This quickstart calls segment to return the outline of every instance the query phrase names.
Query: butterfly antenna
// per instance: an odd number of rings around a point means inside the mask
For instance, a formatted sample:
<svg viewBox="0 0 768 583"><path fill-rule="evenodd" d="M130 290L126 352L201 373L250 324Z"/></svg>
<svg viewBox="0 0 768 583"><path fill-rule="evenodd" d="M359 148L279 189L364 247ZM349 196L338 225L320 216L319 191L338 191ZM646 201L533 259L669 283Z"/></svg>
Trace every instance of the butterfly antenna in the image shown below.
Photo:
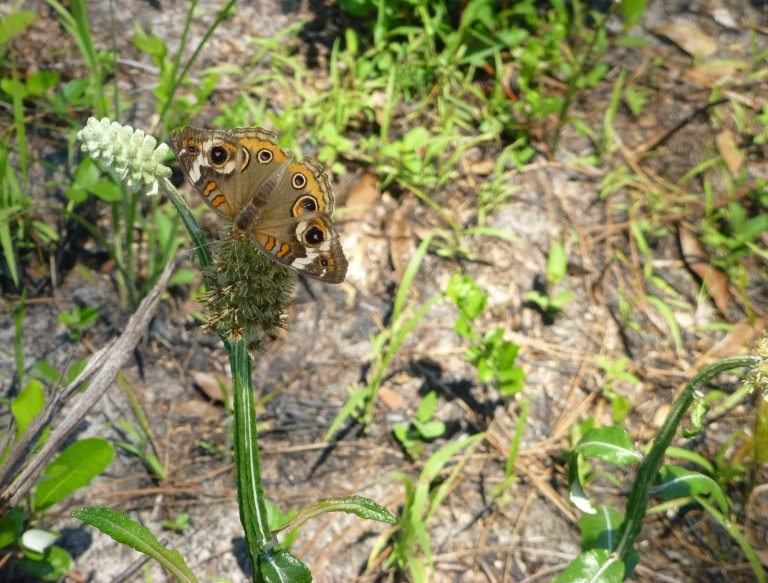
<svg viewBox="0 0 768 583"><path fill-rule="evenodd" d="M179 256L184 256L182 257L188 258L201 249L205 247L210 247L214 241L208 241L202 245L191 248L185 249L179 251Z"/></svg>

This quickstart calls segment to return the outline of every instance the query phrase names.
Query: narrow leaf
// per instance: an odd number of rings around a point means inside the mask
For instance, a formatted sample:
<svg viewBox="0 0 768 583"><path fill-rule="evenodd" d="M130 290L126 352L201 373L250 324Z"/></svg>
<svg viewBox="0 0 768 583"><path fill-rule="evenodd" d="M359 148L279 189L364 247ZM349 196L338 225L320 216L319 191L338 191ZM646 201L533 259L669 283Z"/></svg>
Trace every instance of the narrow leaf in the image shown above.
<svg viewBox="0 0 768 583"><path fill-rule="evenodd" d="M728 512L729 506L727 498L718 484L711 478L698 472L688 470L678 466L666 465L661 470L659 474L659 484L651 491L655 496L668 500L693 496L711 496L724 514Z"/></svg>
<svg viewBox="0 0 768 583"><path fill-rule="evenodd" d="M168 549L158 542L152 533L147 529L120 512L102 507L83 507L71 513L74 517L88 524L97 528L115 540L149 556L161 563L180 583L196 583L197 579L178 552Z"/></svg>

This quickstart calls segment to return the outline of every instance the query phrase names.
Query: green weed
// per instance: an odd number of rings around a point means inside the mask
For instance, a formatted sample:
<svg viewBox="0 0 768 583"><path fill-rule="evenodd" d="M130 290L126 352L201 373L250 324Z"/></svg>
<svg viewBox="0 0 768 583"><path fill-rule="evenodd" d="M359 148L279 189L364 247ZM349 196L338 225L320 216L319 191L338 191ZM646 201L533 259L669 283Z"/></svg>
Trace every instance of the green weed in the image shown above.
<svg viewBox="0 0 768 583"><path fill-rule="evenodd" d="M42 580L49 581L60 580L71 568L73 560L69 552L55 544L60 533L40 526L51 521L45 514L52 506L66 499L75 491L86 486L110 464L115 451L107 441L97 438L88 438L76 441L64 449L43 470L24 506L14 506L0 517L0 549L12 552L21 570ZM0 483L5 489L15 476L12 470L20 460L19 449L42 444L49 434L47 429L41 432L35 444L29 442L26 434L36 417L42 413L45 406L45 395L43 384L37 380L31 380L23 386L18 395L8 403L15 423L15 436L4 435L3 443L8 444L3 451L0 466Z"/></svg>
<svg viewBox="0 0 768 583"><path fill-rule="evenodd" d="M476 322L485 311L487 296L470 276L456 273L452 277L444 294L458 307L459 315L455 324L455 331L469 343L466 353L467 361L475 367L478 379L481 383L495 386L503 397L508 398L521 391L524 385L524 371L515 364L520 346L504 339L504 328L491 329L484 333L478 329Z"/></svg>
<svg viewBox="0 0 768 583"><path fill-rule="evenodd" d="M395 473L392 477L401 481L405 488L405 499L401 513L392 532L382 536L374 546L369 556L369 567L374 563L387 546L391 546L391 553L387 559L386 564L408 574L415 583L429 581L432 568L432 556L427 526L446 498L466 461L483 438L483 433L449 442L436 451L426 462L416 482L403 473ZM454 456L467 449L459 460L452 464L446 476L442 475Z"/></svg>
<svg viewBox="0 0 768 583"><path fill-rule="evenodd" d="M706 366L690 381L674 403L649 452L644 456L637 450L629 433L619 427L592 428L587 430L573 449L569 462L569 479L570 499L585 515L580 522L582 533L582 552L556 580L564 582L597 576L606 581L621 581L631 576L640 557L634 547L646 513L651 512L647 505L652 494L664 501L672 501L677 508L690 501L699 504L713 520L723 527L744 552L758 581L766 581L765 572L752 546L738 527L729 519L731 503L718 482L705 473L670 464L664 464L664 456L682 450L669 448L676 432L694 401L695 396L719 373L743 367L761 367L763 355L759 357L740 357L723 360ZM584 490L584 485L592 479L584 465L586 458L596 458L615 465L624 466L640 463L623 515L608 507L594 505ZM691 418L693 431L701 431L701 412ZM705 461L699 464L706 472L712 472L713 466ZM700 461L685 451L685 460L696 462ZM619 479L604 472L614 483Z"/></svg>
<svg viewBox="0 0 768 583"><path fill-rule="evenodd" d="M394 425L392 430L395 438L401 445L411 459L419 459L424 447L424 443L441 437L445 432L445 424L433 418L437 410L437 393L431 390L421 401L414 416L409 423L398 423Z"/></svg>
<svg viewBox="0 0 768 583"><path fill-rule="evenodd" d="M62 323L68 328L70 339L74 341L80 339L84 331L98 320L99 316L99 310L90 306L76 306L69 311L60 313L58 319Z"/></svg>
<svg viewBox="0 0 768 583"><path fill-rule="evenodd" d="M350 396L332 422L326 434L326 439L330 439L350 417L354 417L365 429L371 424L377 394L390 363L409 334L440 299L440 295L433 296L420 305L414 308L407 307L407 300L412 289L415 277L432 240L431 236L423 240L407 266L394 300L390 326L376 335L371 340L371 365L367 384L350 392Z"/></svg>
<svg viewBox="0 0 768 583"><path fill-rule="evenodd" d="M537 290L532 290L525 293L525 299L536 305L544 316L548 319L553 319L572 299L572 292L565 290L560 291L551 296L544 292ZM555 242L550 249L547 260L546 280L549 285L553 287L559 284L566 274L567 266L567 256L564 245L559 242Z"/></svg>

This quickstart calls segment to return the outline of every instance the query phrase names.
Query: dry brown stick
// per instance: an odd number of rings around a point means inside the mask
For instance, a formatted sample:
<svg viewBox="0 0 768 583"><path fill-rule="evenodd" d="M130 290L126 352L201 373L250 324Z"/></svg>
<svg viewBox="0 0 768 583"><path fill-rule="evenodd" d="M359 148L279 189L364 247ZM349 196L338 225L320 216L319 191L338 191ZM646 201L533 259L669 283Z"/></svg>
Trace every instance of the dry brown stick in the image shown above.
<svg viewBox="0 0 768 583"><path fill-rule="evenodd" d="M46 405L42 413L37 415L16 444L0 470L0 484L4 487L13 479L13 475L26 457L33 445L37 442L45 428L48 427L57 411L59 411L68 397L87 383L104 363L113 344L112 341L93 355L82 372L78 376L69 386L63 389L54 389L53 397Z"/></svg>
<svg viewBox="0 0 768 583"><path fill-rule="evenodd" d="M176 262L170 262L165 268L157 283L141 303L129 321L123 334L106 349L99 352L92 360L93 366L88 365L81 375L61 393L59 399L53 399L52 403L61 404L83 384L87 378L93 376L93 380L59 422L55 424L47 440L36 454L27 463L0 495L0 513L15 505L19 504L24 495L30 490L39 476L63 443L114 381L116 376L130 356L146 329L166 288ZM49 407L45 415L38 416L35 423L35 428L31 427L29 433L33 434L49 424L59 408ZM15 454L23 457L23 452Z"/></svg>

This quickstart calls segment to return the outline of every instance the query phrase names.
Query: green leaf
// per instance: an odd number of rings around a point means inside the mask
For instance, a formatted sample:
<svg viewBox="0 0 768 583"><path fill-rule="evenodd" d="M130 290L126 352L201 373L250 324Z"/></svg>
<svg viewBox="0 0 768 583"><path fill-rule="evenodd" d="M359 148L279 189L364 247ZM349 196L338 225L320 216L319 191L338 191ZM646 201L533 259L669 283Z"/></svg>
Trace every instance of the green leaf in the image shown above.
<svg viewBox="0 0 768 583"><path fill-rule="evenodd" d="M621 0L619 7L624 20L624 29L627 30L633 26L641 18L645 11L647 0Z"/></svg>
<svg viewBox="0 0 768 583"><path fill-rule="evenodd" d="M619 583L623 581L624 565L608 551L601 549L597 549L584 552L571 562L565 570L555 579L553 583Z"/></svg>
<svg viewBox="0 0 768 583"><path fill-rule="evenodd" d="M102 179L87 187L87 191L106 203L113 203L120 202L123 198L123 193L120 186L110 180Z"/></svg>
<svg viewBox="0 0 768 583"><path fill-rule="evenodd" d="M294 530L310 519L329 512L343 512L356 515L361 518L392 524L396 524L396 518L384 507L369 499L356 495L343 497L335 497L322 500L306 508L299 510L295 517L283 527L283 530Z"/></svg>
<svg viewBox="0 0 768 583"><path fill-rule="evenodd" d="M422 422L414 418L413 423L414 427L418 432L422 439L427 440L433 440L443 435L446 429L445 422L435 420Z"/></svg>
<svg viewBox="0 0 768 583"><path fill-rule="evenodd" d="M44 471L35 491L34 504L36 510L43 510L64 499L76 490L89 484L93 478L104 470L110 463L114 455L114 450L108 442L99 438L88 438L76 442L67 447Z"/></svg>
<svg viewBox="0 0 768 583"><path fill-rule="evenodd" d="M169 287L186 285L195 281L198 276L198 270L195 270L187 268L176 269L169 282Z"/></svg>
<svg viewBox="0 0 768 583"><path fill-rule="evenodd" d="M559 242L555 242L550 249L547 260L547 280L553 285L557 285L565 276L567 268L567 256L564 245Z"/></svg>
<svg viewBox="0 0 768 583"><path fill-rule="evenodd" d="M59 82L60 76L59 74L51 71L39 71L30 75L29 76L26 81L28 93L32 96L40 96L53 87Z"/></svg>
<svg viewBox="0 0 768 583"><path fill-rule="evenodd" d="M35 19L36 13L32 11L18 11L10 14L0 19L0 46L4 45L8 43L26 29Z"/></svg>
<svg viewBox="0 0 768 583"><path fill-rule="evenodd" d="M24 522L24 515L20 508L14 506L7 515L0 516L0 549L4 548L12 544L21 536Z"/></svg>
<svg viewBox="0 0 768 583"><path fill-rule="evenodd" d="M11 403L11 411L17 424L16 441L18 441L34 418L38 415L44 406L45 400L43 385L38 380L32 380L25 386L16 398Z"/></svg>
<svg viewBox="0 0 768 583"><path fill-rule="evenodd" d="M618 531L623 519L622 515L614 509L604 506L597 506L594 514L585 514L580 518L579 523L581 534L581 545L583 550L600 549L611 551L615 550L618 538Z"/></svg>
<svg viewBox="0 0 768 583"><path fill-rule="evenodd" d="M33 559L30 555L25 555L20 562L20 566L22 570L44 581L56 581L64 577L71 568L73 560L70 554L64 549L55 545L48 548L42 558L38 559Z"/></svg>
<svg viewBox="0 0 768 583"><path fill-rule="evenodd" d="M83 507L73 512L72 516L88 524L97 528L115 540L149 556L155 559L169 571L180 583L188 583L197 582L197 579L178 552L168 549L158 542L149 530L117 511L101 507Z"/></svg>
<svg viewBox="0 0 768 583"><path fill-rule="evenodd" d="M294 555L288 551L283 549L278 549L260 558L260 571L262 576L267 583L280 583L284 582L299 583L310 583L312 580L312 574L308 567L299 559Z"/></svg>
<svg viewBox="0 0 768 583"><path fill-rule="evenodd" d="M636 463L642 461L642 455L636 449L628 432L620 427L607 427L589 430L581 439L574 449L574 452L604 460L615 464L624 465Z"/></svg>
<svg viewBox="0 0 768 583"><path fill-rule="evenodd" d="M445 292L446 296L454 302L462 315L470 322L474 321L484 310L487 302L488 295L482 291L475 281L470 276L461 274L457 272L452 275ZM457 321L457 331L464 337L469 337L467 333L463 333L458 327L461 320Z"/></svg>
<svg viewBox="0 0 768 583"><path fill-rule="evenodd" d="M434 415L437 404L437 394L435 391L431 391L422 399L416 412L416 418L421 421L426 422Z"/></svg>
<svg viewBox="0 0 768 583"><path fill-rule="evenodd" d="M728 512L729 506L728 500L719 485L713 479L698 472L692 471L673 465L664 465L660 471L657 484L652 491L657 497L668 500L693 496L711 496L724 514Z"/></svg>
<svg viewBox="0 0 768 583"><path fill-rule="evenodd" d="M86 157L81 162L76 169L74 178L73 185L80 188L88 189L96 184L100 178L101 171L92 158Z"/></svg>

